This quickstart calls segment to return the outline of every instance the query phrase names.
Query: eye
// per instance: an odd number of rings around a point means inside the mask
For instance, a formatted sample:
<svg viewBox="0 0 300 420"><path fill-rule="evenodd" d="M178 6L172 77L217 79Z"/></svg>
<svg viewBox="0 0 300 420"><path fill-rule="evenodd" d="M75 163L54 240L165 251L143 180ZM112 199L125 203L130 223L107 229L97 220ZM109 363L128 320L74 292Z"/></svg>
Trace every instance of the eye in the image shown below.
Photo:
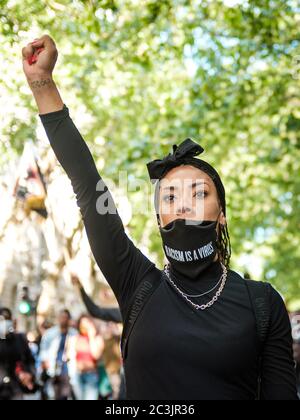
<svg viewBox="0 0 300 420"><path fill-rule="evenodd" d="M209 194L205 191L199 191L195 193L194 197L203 199L204 198Z"/></svg>
<svg viewBox="0 0 300 420"><path fill-rule="evenodd" d="M163 201L166 203L170 203L174 202L175 198L175 195L171 194L172 195L167 195L163 197Z"/></svg>

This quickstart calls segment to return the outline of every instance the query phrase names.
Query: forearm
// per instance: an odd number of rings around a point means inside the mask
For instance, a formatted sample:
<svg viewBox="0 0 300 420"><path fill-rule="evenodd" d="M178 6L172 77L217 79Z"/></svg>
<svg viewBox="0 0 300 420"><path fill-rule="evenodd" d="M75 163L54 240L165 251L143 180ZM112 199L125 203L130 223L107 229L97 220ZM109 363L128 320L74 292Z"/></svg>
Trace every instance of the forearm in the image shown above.
<svg viewBox="0 0 300 420"><path fill-rule="evenodd" d="M64 105L61 97L57 87L54 81L51 76L46 75L27 79L29 85L31 89L37 105L40 115L46 114L62 110Z"/></svg>
<svg viewBox="0 0 300 420"><path fill-rule="evenodd" d="M92 156L84 140L70 117L52 77L58 56L58 52L54 40L47 34L30 43L22 49L22 56L23 70L36 101L41 119L52 147L57 157L70 179L80 208L91 247L97 263L105 277L109 282L122 308L126 307L138 285L147 273L155 267L134 245L125 232L122 221L117 211L112 197L98 172ZM116 319L120 319L119 314Z"/></svg>
<svg viewBox="0 0 300 420"><path fill-rule="evenodd" d="M90 298L85 291L83 287L80 290L81 295L84 303L89 313L92 317L106 321L121 323L122 322L122 318L121 313L118 307L110 308L103 308L99 306L96 305Z"/></svg>

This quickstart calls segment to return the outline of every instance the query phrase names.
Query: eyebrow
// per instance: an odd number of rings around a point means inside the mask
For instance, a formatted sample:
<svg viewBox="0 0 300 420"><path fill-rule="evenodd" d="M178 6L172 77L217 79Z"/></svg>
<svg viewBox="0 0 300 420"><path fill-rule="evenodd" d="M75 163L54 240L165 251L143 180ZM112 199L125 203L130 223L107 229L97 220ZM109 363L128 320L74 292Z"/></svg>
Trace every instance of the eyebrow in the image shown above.
<svg viewBox="0 0 300 420"><path fill-rule="evenodd" d="M198 182L200 181L198 181L194 182L191 186L188 187L192 189L193 189L199 186L203 186L205 183L208 187L209 186L208 182L204 181ZM164 191L168 191L172 190L173 191L178 190L178 187L174 186L168 186L161 189Z"/></svg>
<svg viewBox="0 0 300 420"><path fill-rule="evenodd" d="M203 186L205 183L208 187L209 185L209 183L205 181L197 181L193 183L190 187L191 189L192 187L192 189L197 187L198 186Z"/></svg>

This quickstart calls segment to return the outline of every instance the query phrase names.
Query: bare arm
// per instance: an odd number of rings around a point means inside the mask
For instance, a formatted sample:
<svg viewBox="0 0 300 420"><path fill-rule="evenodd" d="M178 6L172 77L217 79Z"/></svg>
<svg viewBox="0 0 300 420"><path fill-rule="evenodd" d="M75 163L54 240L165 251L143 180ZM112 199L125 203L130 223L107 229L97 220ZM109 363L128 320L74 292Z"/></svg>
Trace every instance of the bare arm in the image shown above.
<svg viewBox="0 0 300 420"><path fill-rule="evenodd" d="M53 79L52 74L57 60L58 54L55 43L49 36L46 35L23 48L22 52L23 60L23 69L29 85L31 89L41 115L62 110L64 105L57 87ZM30 64L30 58L36 54L39 57L35 63ZM38 53L39 49L43 49Z"/></svg>
<svg viewBox="0 0 300 420"><path fill-rule="evenodd" d="M147 275L156 268L154 264L146 258L127 236L121 219L118 213L112 197L107 187L98 172L93 158L87 145L70 116L68 108L65 106L53 81L52 74L57 58L57 51L54 41L47 35L35 42L27 45L23 50L23 66L25 74L39 108L40 116L51 146L55 154L71 181L82 216L91 248L96 261L106 279L112 288L118 300L124 318L132 297L138 286ZM33 54L36 55L34 62L31 58Z"/></svg>

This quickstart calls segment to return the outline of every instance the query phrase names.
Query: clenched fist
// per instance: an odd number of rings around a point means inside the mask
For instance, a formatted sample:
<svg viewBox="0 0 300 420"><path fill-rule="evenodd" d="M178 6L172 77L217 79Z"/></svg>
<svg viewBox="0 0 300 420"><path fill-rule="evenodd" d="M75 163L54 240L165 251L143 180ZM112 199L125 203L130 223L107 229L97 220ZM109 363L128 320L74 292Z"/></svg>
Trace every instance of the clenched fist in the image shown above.
<svg viewBox="0 0 300 420"><path fill-rule="evenodd" d="M58 54L57 49L55 43L52 38L47 35L45 35L29 44L22 49L23 63L23 69L26 76L29 81L42 78L52 77L52 73L54 69L57 60Z"/></svg>

